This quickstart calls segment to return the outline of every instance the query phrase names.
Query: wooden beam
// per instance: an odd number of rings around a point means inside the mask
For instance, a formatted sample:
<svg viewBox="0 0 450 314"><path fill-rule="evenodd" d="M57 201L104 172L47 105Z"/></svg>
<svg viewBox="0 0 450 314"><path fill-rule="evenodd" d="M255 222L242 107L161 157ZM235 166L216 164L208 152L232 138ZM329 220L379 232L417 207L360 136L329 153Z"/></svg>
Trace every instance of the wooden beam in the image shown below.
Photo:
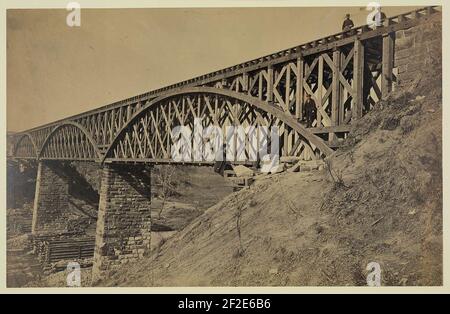
<svg viewBox="0 0 450 314"><path fill-rule="evenodd" d="M381 89L382 99L384 99L388 96L392 89L393 74L394 52L394 47L395 33L388 33L383 36L382 60L382 72Z"/></svg>
<svg viewBox="0 0 450 314"><path fill-rule="evenodd" d="M339 50L334 50L333 54L332 83L332 98L331 121L331 126L335 126L339 125L339 110L340 104L340 82L339 78L340 68L340 56L341 54ZM335 141L335 134L330 132L328 140L330 143Z"/></svg>
<svg viewBox="0 0 450 314"><path fill-rule="evenodd" d="M285 102L287 109L287 111L291 113L290 102L290 98L291 92L290 88L291 80L291 69L290 64L287 64L286 67L286 72L285 91Z"/></svg>
<svg viewBox="0 0 450 314"><path fill-rule="evenodd" d="M339 126L322 127L318 128L310 128L307 130L314 134L336 133L345 132L349 132L350 130L350 126L348 125L343 125Z"/></svg>
<svg viewBox="0 0 450 314"><path fill-rule="evenodd" d="M274 79L274 75L273 66L271 65L269 65L267 71L267 94L266 98L268 102L272 102L273 101L273 97Z"/></svg>
<svg viewBox="0 0 450 314"><path fill-rule="evenodd" d="M332 71L333 75L332 80L332 101L331 122L331 126L335 126L339 124L339 110L340 102L339 104L340 96L340 82L339 78L340 66L340 52L341 51L337 50L333 52L333 67Z"/></svg>
<svg viewBox="0 0 450 314"><path fill-rule="evenodd" d="M301 54L297 60L296 85L296 104L295 117L298 119L302 119L303 115L302 116L303 104L303 80L304 70L303 72L304 64L303 57L302 58Z"/></svg>
<svg viewBox="0 0 450 314"><path fill-rule="evenodd" d="M247 92L249 89L249 77L247 73L245 71L242 75L241 81L242 87L242 91Z"/></svg>
<svg viewBox="0 0 450 314"><path fill-rule="evenodd" d="M364 77L363 73L364 69L364 46L360 40L356 39L354 43L354 47L353 72L353 98L352 119L358 119L362 117L363 99L363 81Z"/></svg>
<svg viewBox="0 0 450 314"><path fill-rule="evenodd" d="M322 55L320 55L319 58L318 74L317 85L317 92L318 92L317 96L318 102L315 103L319 106L320 109L322 106L322 101L323 95L322 91L323 87L323 78L324 64L324 60ZM322 123L321 122L322 118L321 111L319 108L317 111L317 118L316 116L317 123L316 127L320 127Z"/></svg>

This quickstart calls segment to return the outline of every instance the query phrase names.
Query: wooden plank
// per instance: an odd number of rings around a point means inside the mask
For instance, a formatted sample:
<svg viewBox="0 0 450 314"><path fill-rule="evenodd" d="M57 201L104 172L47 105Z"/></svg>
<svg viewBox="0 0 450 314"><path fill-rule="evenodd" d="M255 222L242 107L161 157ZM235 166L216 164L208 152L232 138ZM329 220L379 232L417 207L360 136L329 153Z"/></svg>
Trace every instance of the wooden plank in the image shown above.
<svg viewBox="0 0 450 314"><path fill-rule="evenodd" d="M343 86L340 86L339 91L339 105L338 109L339 113L338 112L339 125L343 124L345 113L345 104L344 97L348 94ZM345 54L341 52L340 55L340 68L338 72L339 78L339 83L341 83L341 76L345 81L345 77L344 79L341 71L346 68L343 67L345 58Z"/></svg>
<svg viewBox="0 0 450 314"><path fill-rule="evenodd" d="M338 73L340 82L343 86L348 92L350 95L354 96L355 92L354 87L351 86L345 78L342 73L342 72L338 71L340 72Z"/></svg>
<svg viewBox="0 0 450 314"><path fill-rule="evenodd" d="M286 74L285 93L285 103L287 106L287 110L289 113L291 109L290 106L290 91L291 73L291 69L290 64L287 64L286 67Z"/></svg>
<svg viewBox="0 0 450 314"><path fill-rule="evenodd" d="M285 103L282 97L276 89L273 90L273 96L274 94L275 98L280 105L283 111L287 112L288 111L288 107Z"/></svg>
<svg viewBox="0 0 450 314"><path fill-rule="evenodd" d="M242 87L242 91L247 92L249 88L248 89L249 77L248 75L245 71L242 75L241 82Z"/></svg>
<svg viewBox="0 0 450 314"><path fill-rule="evenodd" d="M350 126L348 125L341 125L339 126L334 126L315 128L310 128L307 130L311 132L314 134L336 133L345 132L349 132L350 130Z"/></svg>
<svg viewBox="0 0 450 314"><path fill-rule="evenodd" d="M323 55L320 55L318 59L319 59L318 73L317 88L317 96L318 102L315 103L320 107L317 111L317 118L316 116L317 122L316 127L320 127L322 124L322 116L321 112L323 95L322 96L323 84L323 78L324 64L324 60Z"/></svg>
<svg viewBox="0 0 450 314"><path fill-rule="evenodd" d="M284 66L283 66L281 70L276 76L275 80L274 81L274 88L278 85L282 78L285 73L285 71L289 68L289 64L288 64Z"/></svg>
<svg viewBox="0 0 450 314"><path fill-rule="evenodd" d="M354 45L353 76L353 89L354 93L353 102L352 115L352 119L358 119L362 117L363 101L363 84L364 76L363 78L364 62L364 46L360 40L355 40Z"/></svg>
<svg viewBox="0 0 450 314"><path fill-rule="evenodd" d="M264 71L260 71L259 73L258 86L258 99L262 100L263 98L263 87Z"/></svg>
<svg viewBox="0 0 450 314"><path fill-rule="evenodd" d="M322 54L322 55L324 59L324 60L326 63L330 68L331 69L333 69L334 63L333 65L333 61L327 53L326 53Z"/></svg>
<svg viewBox="0 0 450 314"><path fill-rule="evenodd" d="M296 101L295 105L296 107L295 112L295 116L296 118L301 120L303 116L303 92L304 94L303 87L303 72L304 62L302 57L301 56L297 59L296 84L296 97L295 101Z"/></svg>
<svg viewBox="0 0 450 314"><path fill-rule="evenodd" d="M248 88L248 94L251 95L252 95L252 91L255 86L256 83L259 79L259 72L257 75L250 77L249 81L250 81Z"/></svg>
<svg viewBox="0 0 450 314"><path fill-rule="evenodd" d="M273 68L270 64L267 71L267 92L266 99L268 102L272 102L273 100L274 81L274 73Z"/></svg>
<svg viewBox="0 0 450 314"><path fill-rule="evenodd" d="M316 66L320 58L321 57L316 57L311 64L312 65L305 64L305 71L304 78L307 79L308 79L312 72Z"/></svg>
<svg viewBox="0 0 450 314"><path fill-rule="evenodd" d="M395 33L389 33L383 36L382 60L382 72L381 89L382 99L384 99L388 96L392 89L393 74L394 52L394 47Z"/></svg>
<svg viewBox="0 0 450 314"><path fill-rule="evenodd" d="M338 125L339 123L340 89L340 81L338 75L340 71L340 51L337 50L333 52L332 84L332 102L331 121L331 125L334 126Z"/></svg>
<svg viewBox="0 0 450 314"><path fill-rule="evenodd" d="M380 89L377 84L377 79L373 76L371 72L370 73L370 77L371 83L375 93L378 98L378 99L382 99L382 93ZM366 68L366 71L370 71L370 70Z"/></svg>

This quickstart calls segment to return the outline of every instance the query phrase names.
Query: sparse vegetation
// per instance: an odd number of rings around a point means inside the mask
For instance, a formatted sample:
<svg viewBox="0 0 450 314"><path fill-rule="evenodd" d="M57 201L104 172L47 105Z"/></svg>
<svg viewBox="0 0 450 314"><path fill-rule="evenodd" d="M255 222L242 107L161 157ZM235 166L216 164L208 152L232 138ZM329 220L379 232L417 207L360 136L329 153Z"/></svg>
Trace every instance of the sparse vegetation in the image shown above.
<svg viewBox="0 0 450 314"><path fill-rule="evenodd" d="M242 202L237 206L235 214L236 222L236 227L239 243L239 247L236 255L240 257L244 255L244 248L242 242L241 228L242 214L242 210L244 206L244 202L243 204Z"/></svg>
<svg viewBox="0 0 450 314"><path fill-rule="evenodd" d="M159 170L156 174L157 183L159 186L159 196L161 200L161 205L160 209L158 213L158 218L160 218L165 208L166 203L169 197L175 193L176 189L174 178L175 173L176 169L174 166L168 165L164 165L166 166L162 166L157 170Z"/></svg>
<svg viewBox="0 0 450 314"><path fill-rule="evenodd" d="M349 187L344 183L343 176L343 171L341 170L337 170L333 169L332 163L331 159L326 159L325 162L325 167L327 170L329 175L334 183L334 189L347 188Z"/></svg>

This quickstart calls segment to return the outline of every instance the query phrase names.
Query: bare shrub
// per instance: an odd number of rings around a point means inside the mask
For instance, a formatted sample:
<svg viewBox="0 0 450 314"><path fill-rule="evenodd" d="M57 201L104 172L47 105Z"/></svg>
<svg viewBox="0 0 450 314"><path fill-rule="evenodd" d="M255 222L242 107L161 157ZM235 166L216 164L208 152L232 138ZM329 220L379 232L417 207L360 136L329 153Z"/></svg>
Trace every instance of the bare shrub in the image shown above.
<svg viewBox="0 0 450 314"><path fill-rule="evenodd" d="M236 222L236 228L238 236L239 242L239 248L236 255L240 257L243 256L244 252L243 243L242 245L241 226L242 210L244 206L243 204L238 204L235 214Z"/></svg>
<svg viewBox="0 0 450 314"><path fill-rule="evenodd" d="M158 218L160 218L164 210L166 202L167 202L168 198L176 192L174 176L176 168L173 166L168 165L166 166L161 166L156 176L157 183L160 187L159 194L159 198L160 196L162 202L161 207L158 213Z"/></svg>
<svg viewBox="0 0 450 314"><path fill-rule="evenodd" d="M338 171L333 169L332 163L330 159L326 159L325 161L325 165L328 172L328 173L333 181L335 190L336 189L344 188L348 188L348 187L344 182L343 177L343 173L342 171Z"/></svg>

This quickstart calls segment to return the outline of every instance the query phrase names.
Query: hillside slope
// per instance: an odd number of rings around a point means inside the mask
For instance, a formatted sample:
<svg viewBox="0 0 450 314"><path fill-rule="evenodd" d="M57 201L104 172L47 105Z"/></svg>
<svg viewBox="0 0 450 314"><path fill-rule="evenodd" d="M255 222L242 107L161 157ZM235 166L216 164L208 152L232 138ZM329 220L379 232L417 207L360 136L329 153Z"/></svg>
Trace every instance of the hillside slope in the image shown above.
<svg viewBox="0 0 450 314"><path fill-rule="evenodd" d="M378 262L382 267L382 285L442 285L442 165L441 92L440 79L433 73L433 82L416 79L408 89L398 90L388 101L380 103L354 126L346 145L329 158L328 167L322 171L307 173L284 173L259 179L250 188L233 194L209 209L143 261L126 266L112 274L110 278L96 284L102 286L245 286L366 285L366 267L369 262Z"/></svg>

